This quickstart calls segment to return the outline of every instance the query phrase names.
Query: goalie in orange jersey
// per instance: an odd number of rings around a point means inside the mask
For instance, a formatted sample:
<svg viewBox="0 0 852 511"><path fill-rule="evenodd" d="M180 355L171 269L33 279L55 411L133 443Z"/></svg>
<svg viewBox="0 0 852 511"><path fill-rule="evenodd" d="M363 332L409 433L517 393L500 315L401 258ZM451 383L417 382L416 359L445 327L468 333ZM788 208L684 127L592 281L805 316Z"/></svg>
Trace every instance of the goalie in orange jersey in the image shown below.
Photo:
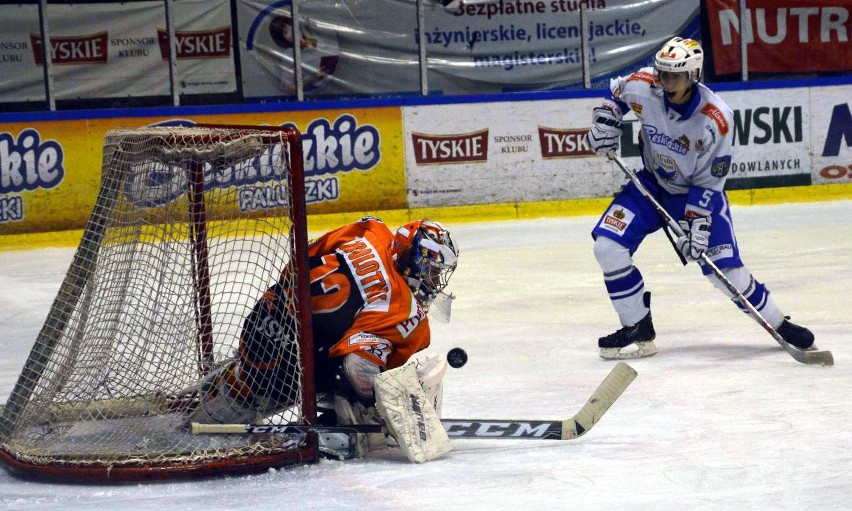
<svg viewBox="0 0 852 511"><path fill-rule="evenodd" d="M456 267L459 251L448 230L442 224L427 219L410 222L393 233L381 220L368 217L326 233L309 245L309 257L316 388L317 396L326 395L328 403L318 402L322 423L367 424L380 422L376 407L375 381L380 373L403 367L414 354L430 345L429 306L440 295L449 307L450 297L443 292ZM292 314L287 312L289 288L283 280L266 291L244 322L237 359L207 381L204 400L190 413L190 421L206 423L253 422L293 405L299 386L293 368L298 366L298 353L287 332L293 332ZM442 392L441 379L447 368L444 356L431 355L418 362L415 368L420 385L439 418ZM321 448L341 457L359 456L386 443L383 435L332 435L321 435ZM449 449L449 439L437 449Z"/></svg>

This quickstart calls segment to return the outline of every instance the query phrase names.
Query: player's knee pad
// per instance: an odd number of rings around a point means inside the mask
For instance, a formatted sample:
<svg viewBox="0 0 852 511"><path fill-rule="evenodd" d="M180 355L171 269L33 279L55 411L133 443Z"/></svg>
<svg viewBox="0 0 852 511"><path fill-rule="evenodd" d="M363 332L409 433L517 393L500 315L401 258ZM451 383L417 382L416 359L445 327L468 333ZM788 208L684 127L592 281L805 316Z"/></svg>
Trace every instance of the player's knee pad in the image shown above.
<svg viewBox="0 0 852 511"><path fill-rule="evenodd" d="M743 266L731 268L725 268L721 270L724 275L734 286L738 291L746 295L754 285L754 281L750 272ZM722 282L713 272L706 276L714 286L725 294L729 298L733 298L734 294L730 292L726 286Z"/></svg>
<svg viewBox="0 0 852 511"><path fill-rule="evenodd" d="M337 393L348 396L351 398L360 400L368 404L374 403L374 382L375 376L381 372L381 368L374 363L354 353L350 353L341 358L339 366L340 377L339 379Z"/></svg>
<svg viewBox="0 0 852 511"><path fill-rule="evenodd" d="M633 266L633 260L629 250L613 240L605 236L597 236L593 246L594 255L605 275L615 272L627 270Z"/></svg>

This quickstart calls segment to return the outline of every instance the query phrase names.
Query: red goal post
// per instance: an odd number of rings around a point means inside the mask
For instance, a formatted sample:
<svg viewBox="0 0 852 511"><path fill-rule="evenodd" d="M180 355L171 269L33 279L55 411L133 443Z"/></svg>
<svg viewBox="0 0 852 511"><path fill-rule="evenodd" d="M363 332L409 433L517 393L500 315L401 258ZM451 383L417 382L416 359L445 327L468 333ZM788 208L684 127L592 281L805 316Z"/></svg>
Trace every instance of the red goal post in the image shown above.
<svg viewBox="0 0 852 511"><path fill-rule="evenodd" d="M188 430L187 415L200 401L202 382L235 358L244 319L269 287L279 281L291 289L287 337L298 352L287 388L276 389L293 404L264 419L268 423L313 423L316 417L313 369L303 158L300 132L292 127L200 125L189 127L155 127L109 131L105 138L101 185L96 203L72 262L13 391L0 410L0 463L15 475L68 482L117 482L247 473L317 460L316 434L195 436Z"/></svg>

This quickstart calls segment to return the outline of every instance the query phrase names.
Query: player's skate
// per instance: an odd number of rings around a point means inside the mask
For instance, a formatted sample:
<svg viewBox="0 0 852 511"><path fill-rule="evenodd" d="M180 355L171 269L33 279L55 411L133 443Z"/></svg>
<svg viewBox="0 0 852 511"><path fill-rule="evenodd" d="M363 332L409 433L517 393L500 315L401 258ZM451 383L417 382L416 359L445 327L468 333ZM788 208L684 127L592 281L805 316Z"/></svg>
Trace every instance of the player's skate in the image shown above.
<svg viewBox="0 0 852 511"><path fill-rule="evenodd" d="M635 325L624 327L611 334L599 339L600 356L605 359L620 359L639 358L651 356L657 353L657 348L653 341L656 336L652 321L650 309L648 314ZM643 296L646 307L650 308L650 292L646 292Z"/></svg>
<svg viewBox="0 0 852 511"><path fill-rule="evenodd" d="M814 334L808 329L793 323L789 321L789 317L785 317L784 321L777 329L778 334L789 344L803 350L812 348L814 343Z"/></svg>

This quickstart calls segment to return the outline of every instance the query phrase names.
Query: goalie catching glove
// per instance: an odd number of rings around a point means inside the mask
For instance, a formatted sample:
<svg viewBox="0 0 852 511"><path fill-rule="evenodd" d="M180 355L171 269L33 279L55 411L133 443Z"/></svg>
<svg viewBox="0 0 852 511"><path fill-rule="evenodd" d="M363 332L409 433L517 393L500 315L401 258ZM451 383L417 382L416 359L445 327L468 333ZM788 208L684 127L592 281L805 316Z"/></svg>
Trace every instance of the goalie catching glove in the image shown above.
<svg viewBox="0 0 852 511"><path fill-rule="evenodd" d="M689 214L686 217L678 222L685 235L676 239L676 246L687 261L696 261L700 259L702 254L706 251L709 245L709 240L711 232L711 217L703 216L693 216Z"/></svg>
<svg viewBox="0 0 852 511"><path fill-rule="evenodd" d="M590 146L597 155L606 157L611 151L617 151L620 144L620 139L622 132L622 114L620 109L617 104L608 100L600 107L593 108L593 124L587 135L587 139Z"/></svg>

